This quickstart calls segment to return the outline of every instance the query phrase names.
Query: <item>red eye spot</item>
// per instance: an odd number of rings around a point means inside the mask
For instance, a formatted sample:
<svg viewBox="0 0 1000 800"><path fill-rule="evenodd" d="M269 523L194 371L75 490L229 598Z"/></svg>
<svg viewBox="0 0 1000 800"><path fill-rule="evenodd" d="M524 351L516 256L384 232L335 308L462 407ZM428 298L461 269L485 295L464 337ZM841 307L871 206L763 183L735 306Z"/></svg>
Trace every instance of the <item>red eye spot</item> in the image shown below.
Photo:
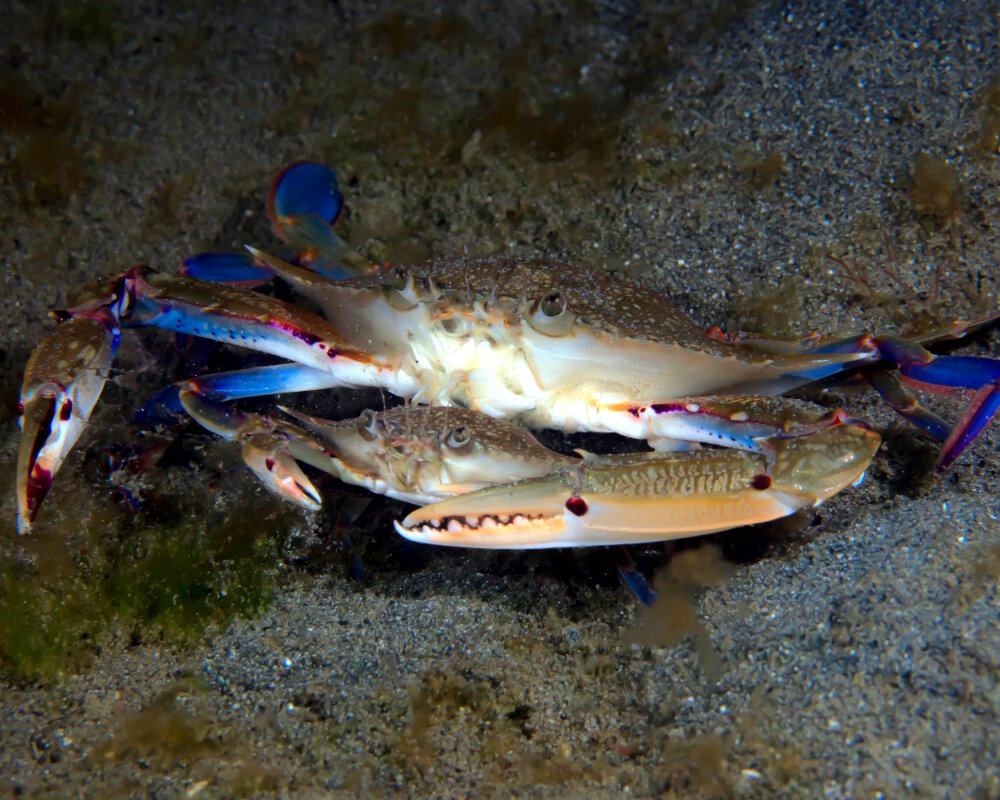
<svg viewBox="0 0 1000 800"><path fill-rule="evenodd" d="M268 471L273 471L275 465L275 461L271 458L267 458L265 461L265 465Z"/></svg>
<svg viewBox="0 0 1000 800"><path fill-rule="evenodd" d="M586 502L583 498L574 496L567 499L565 506L570 512L577 516L582 516L586 514L588 510L588 506Z"/></svg>
<svg viewBox="0 0 1000 800"><path fill-rule="evenodd" d="M59 414L60 420L64 421L68 421L70 419L72 412L72 401L67 399L61 406Z"/></svg>
<svg viewBox="0 0 1000 800"><path fill-rule="evenodd" d="M772 479L769 475L761 473L756 475L752 480L750 485L755 489L763 491L769 488L772 484Z"/></svg>

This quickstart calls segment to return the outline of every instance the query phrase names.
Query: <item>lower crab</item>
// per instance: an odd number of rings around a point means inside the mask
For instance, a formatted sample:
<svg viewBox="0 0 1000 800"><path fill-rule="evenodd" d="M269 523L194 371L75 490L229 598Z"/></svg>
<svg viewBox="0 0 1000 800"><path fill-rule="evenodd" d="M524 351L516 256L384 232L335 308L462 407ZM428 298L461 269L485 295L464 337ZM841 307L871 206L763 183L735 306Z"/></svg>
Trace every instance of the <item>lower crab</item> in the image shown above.
<svg viewBox="0 0 1000 800"><path fill-rule="evenodd" d="M863 423L808 403L760 398L729 399L732 408L770 406L783 423L752 452L727 448L601 456L580 450L572 457L548 450L520 426L460 407L402 406L379 413L367 411L355 420L329 421L283 408L313 433L285 421L224 407L188 390L180 398L186 411L205 428L241 444L245 462L272 492L309 509L318 509L319 493L297 465L297 460L368 490L423 507L395 525L402 536L420 543L498 549L632 544L701 535L742 525L770 521L821 503L844 488L861 481L881 439Z"/></svg>
<svg viewBox="0 0 1000 800"><path fill-rule="evenodd" d="M714 474L722 486L749 474L767 489L796 474L801 455L826 448L832 459L866 465L873 455L872 436L830 432L865 430L842 411L803 410L777 395L815 380L860 371L906 417L944 443L938 466L945 469L986 425L1000 402L1000 361L932 355L924 346L961 337L996 321L997 314L912 338L858 336L840 340L777 341L701 330L661 295L628 282L546 259L444 259L408 267L366 264L331 229L341 207L334 174L321 164L297 163L280 173L267 205L276 232L296 249L295 263L250 248L249 254L205 254L188 259L179 278L141 266L88 288L81 299L56 315L63 324L29 359L22 394L22 440L18 463L19 529L26 533L54 476L96 403L124 328L147 325L252 348L285 359L283 363L194 378L161 392L150 404L179 412L198 408L203 422L214 417L219 431L242 439L249 463L259 475L281 472L291 498L305 505L319 505L293 460L309 450L285 423L252 421L253 432L233 431L216 404L245 397L346 386L378 387L416 404L455 405L536 428L613 433L646 442L664 455L586 458L571 468L550 465L550 475L449 498L442 510L430 506L407 519L401 529L427 541L472 542L450 535L455 527L503 529L508 538L479 536L481 546L558 546L582 543L570 518L558 532L551 505L540 510L533 504L544 494L561 497L567 488L589 509L588 497L623 496L614 513L625 520L659 516L658 526L635 522L637 541L693 534L759 520L747 501L733 502L733 512L701 527L688 525L678 504L656 510L632 496L620 476L648 473L652 480L644 495L669 499L685 493L664 474ZM904 387L906 383L973 395L966 412L954 427L922 408ZM322 316L247 288L278 276L320 308ZM492 472L488 483L508 484L521 475ZM847 481L830 478L835 492L864 474L863 466ZM840 474L832 462L811 477ZM531 538L540 518L551 534ZM510 530L516 519L526 520L524 536Z"/></svg>

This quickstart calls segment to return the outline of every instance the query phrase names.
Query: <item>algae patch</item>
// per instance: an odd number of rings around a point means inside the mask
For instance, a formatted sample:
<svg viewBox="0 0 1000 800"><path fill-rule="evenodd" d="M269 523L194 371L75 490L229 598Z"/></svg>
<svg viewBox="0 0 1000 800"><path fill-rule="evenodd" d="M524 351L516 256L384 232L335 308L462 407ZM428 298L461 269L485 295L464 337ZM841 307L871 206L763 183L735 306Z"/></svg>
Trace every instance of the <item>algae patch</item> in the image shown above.
<svg viewBox="0 0 1000 800"><path fill-rule="evenodd" d="M12 524L4 526L5 545L0 556L0 665L17 680L49 679L84 667L110 637L123 636L135 644L152 637L178 643L194 642L211 626L225 626L235 617L256 614L267 604L275 588L279 565L278 544L295 515L260 496L247 491L222 510L204 508L205 497L197 492L180 500L169 510L144 511L124 520L105 515L77 517L91 527L73 531L74 519L48 526L29 537L16 538Z"/></svg>

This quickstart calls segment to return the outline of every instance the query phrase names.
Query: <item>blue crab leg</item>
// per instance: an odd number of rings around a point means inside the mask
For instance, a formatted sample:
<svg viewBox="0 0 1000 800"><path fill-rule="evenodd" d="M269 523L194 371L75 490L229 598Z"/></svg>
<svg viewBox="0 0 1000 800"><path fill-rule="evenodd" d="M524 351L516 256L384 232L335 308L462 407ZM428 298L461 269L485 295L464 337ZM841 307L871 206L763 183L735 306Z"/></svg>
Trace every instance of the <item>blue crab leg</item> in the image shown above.
<svg viewBox="0 0 1000 800"><path fill-rule="evenodd" d="M902 365L899 369L905 383L925 391L963 392L974 391L971 400L959 420L951 430L940 452L937 464L938 471L945 471L972 442L995 415L1000 407L1000 361L980 357L938 356L925 363L915 362Z"/></svg>
<svg viewBox="0 0 1000 800"><path fill-rule="evenodd" d="M103 389L119 337L117 328L95 319L82 318L66 321L33 352L28 361L20 397L22 431L17 468L18 531L23 534L28 533L40 506L65 458L81 434Z"/></svg>
<svg viewBox="0 0 1000 800"><path fill-rule="evenodd" d="M365 260L334 232L332 227L339 216L342 206L342 198L334 171L319 162L296 162L283 169L274 182L268 201L268 213L274 232L287 243L299 251L299 261L328 278L338 279L371 273L376 267Z"/></svg>
<svg viewBox="0 0 1000 800"><path fill-rule="evenodd" d="M321 372L328 372L336 381L330 385L354 387L380 387L400 395L411 396L419 390L416 379L390 363L368 353L346 346L337 330L321 317L277 299L236 287L162 275L147 267L132 269L126 276L131 305L128 315L121 317L127 326L151 326L249 348L281 357ZM315 377L306 372L305 380Z"/></svg>
<svg viewBox="0 0 1000 800"><path fill-rule="evenodd" d="M903 381L899 373L895 371L874 370L864 376L868 382L889 405L896 412L940 442L945 442L950 435L951 427L947 421L922 406L914 395L903 385Z"/></svg>
<svg viewBox="0 0 1000 800"><path fill-rule="evenodd" d="M336 280L370 273L376 269L332 230L343 208L343 197L339 189L335 173L328 166L315 162L296 162L285 167L275 180L268 198L268 214L275 234L298 251L297 261L329 279ZM206 281L248 286L258 285L270 279L274 274L256 258L241 253L207 252L183 259L181 272L184 276Z"/></svg>
<svg viewBox="0 0 1000 800"><path fill-rule="evenodd" d="M312 215L320 218L329 226L335 225L343 209L343 197L334 171L320 162L297 161L284 167L274 181L268 199L268 216L273 221L301 215Z"/></svg>
<svg viewBox="0 0 1000 800"><path fill-rule="evenodd" d="M936 467L939 472L946 470L969 445L995 415L1000 407L1000 382L982 387L973 397L962 417L952 430L951 434L942 447Z"/></svg>
<svg viewBox="0 0 1000 800"><path fill-rule="evenodd" d="M162 275L148 268L136 268L125 275L133 304L129 314L123 320L127 326L154 326L177 332L251 348L323 370L329 370L331 364L339 358L370 361L370 357L358 351L342 348L339 333L323 319L276 299L230 286Z"/></svg>
<svg viewBox="0 0 1000 800"><path fill-rule="evenodd" d="M177 414L185 412L178 396L181 391L190 390L218 402L223 402L247 398L325 389L344 386L343 376L293 362L283 364L269 365L206 375L184 380L164 388L148 401L136 412L135 419L140 422L159 418L166 414Z"/></svg>
<svg viewBox="0 0 1000 800"><path fill-rule="evenodd" d="M938 472L946 470L971 443L996 413L1000 404L1000 361L989 358L935 355L924 346L958 340L998 323L1000 311L974 320L958 320L947 326L911 337L862 335L815 344L819 337L813 337L797 342L778 342L739 336L734 340L763 351L833 354L869 353L873 357L872 369L860 373L887 401L893 409L938 440L944 442L937 464ZM925 408L904 388L904 385L925 391L952 394L974 392L970 404L953 427ZM814 380L855 368L860 365L847 365L833 370L826 367L803 374ZM898 378L878 367L877 362L886 362L898 371Z"/></svg>
<svg viewBox="0 0 1000 800"><path fill-rule="evenodd" d="M936 437L945 440L937 464L937 471L944 471L955 461L989 422L1000 406L1000 361L988 358L941 355L935 355L916 342L898 337L862 337L857 340L857 347L871 347L880 357L896 367L904 384L925 391L951 393L974 392L972 399L960 418L945 437L937 427L924 424L929 418L929 413L917 406L913 413L901 412ZM974 330L995 322L997 314L972 323L957 323L955 329L936 335L934 341L959 338ZM847 341L832 346L840 347L851 346Z"/></svg>
<svg viewBox="0 0 1000 800"><path fill-rule="evenodd" d="M185 277L211 282L227 283L247 287L257 286L267 282L273 277L273 271L262 265L248 253L217 252L205 252L183 259L180 274Z"/></svg>
<svg viewBox="0 0 1000 800"><path fill-rule="evenodd" d="M821 430L843 424L864 426L863 422L850 417L838 409L833 410L783 397L755 396L685 397L675 401L638 406L625 405L605 406L598 409L597 418L609 427L637 439L645 439L657 451L668 451L689 448L693 443L713 445L772 455L774 442L780 439L808 436Z"/></svg>

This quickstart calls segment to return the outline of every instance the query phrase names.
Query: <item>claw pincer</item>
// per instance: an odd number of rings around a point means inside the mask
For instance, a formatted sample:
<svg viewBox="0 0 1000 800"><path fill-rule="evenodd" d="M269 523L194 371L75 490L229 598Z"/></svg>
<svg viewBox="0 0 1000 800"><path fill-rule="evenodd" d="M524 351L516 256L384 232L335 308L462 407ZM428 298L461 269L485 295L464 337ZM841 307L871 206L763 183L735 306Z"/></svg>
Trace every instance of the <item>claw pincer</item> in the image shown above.
<svg viewBox="0 0 1000 800"><path fill-rule="evenodd" d="M83 430L105 384L118 338L117 326L109 313L105 321L84 317L68 320L33 352L28 361L20 396L21 424L22 433L17 468L18 531L27 534L58 470Z"/></svg>
<svg viewBox="0 0 1000 800"><path fill-rule="evenodd" d="M526 549L631 544L691 537L773 520L816 505L862 479L880 443L880 437L862 424L843 423L797 437L773 439L773 463L762 453L729 449L587 457L579 466L548 476L485 489L428 505L411 512L396 528L403 537L422 543L465 547Z"/></svg>

